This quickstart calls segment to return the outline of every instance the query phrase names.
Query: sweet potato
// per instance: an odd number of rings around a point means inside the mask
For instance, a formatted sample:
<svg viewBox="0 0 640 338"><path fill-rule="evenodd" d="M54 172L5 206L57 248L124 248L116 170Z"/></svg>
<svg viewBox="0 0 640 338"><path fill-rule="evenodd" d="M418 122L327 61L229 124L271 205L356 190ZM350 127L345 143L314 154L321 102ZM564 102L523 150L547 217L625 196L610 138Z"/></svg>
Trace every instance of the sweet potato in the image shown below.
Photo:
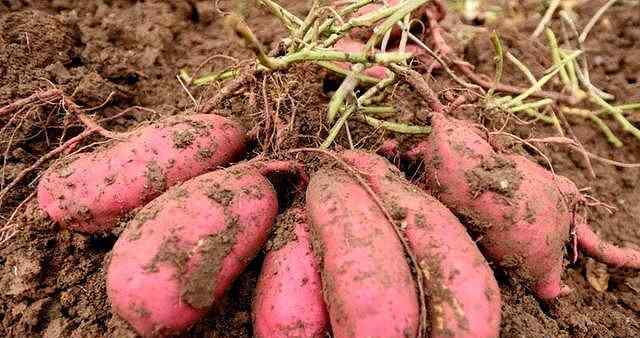
<svg viewBox="0 0 640 338"><path fill-rule="evenodd" d="M492 270L464 227L450 211L437 200L406 180L396 167L380 156L361 151L344 151L339 156L359 170L373 190L377 193L393 217L405 231L406 237L423 272L427 305L430 309L431 337L499 337L501 311L500 292Z"/></svg>
<svg viewBox="0 0 640 338"><path fill-rule="evenodd" d="M38 185L38 201L41 208L56 222L81 232L92 233L108 230L116 224L119 217L151 200L172 186L215 168L228 163L243 152L245 144L245 134L241 126L232 120L216 115L188 115L168 118L138 130L126 140L117 142L106 150L80 154L53 166L46 171Z"/></svg>
<svg viewBox="0 0 640 338"><path fill-rule="evenodd" d="M278 209L276 191L263 174L272 169L278 170L293 165L289 162L273 162L263 166L238 165L199 176L172 188L142 208L120 236L113 249L107 271L107 292L113 311L125 319L143 336L162 336L180 332L202 317L210 307L218 301L263 245L275 220Z"/></svg>
<svg viewBox="0 0 640 338"><path fill-rule="evenodd" d="M253 304L253 324L255 338L320 338L325 337L328 330L328 315L323 301L319 268L311 246L310 236L307 228L305 212L303 208L292 208L281 217L275 228L275 235L271 241L269 250L266 255L257 285L255 298Z"/></svg>
<svg viewBox="0 0 640 338"><path fill-rule="evenodd" d="M415 285L400 242L390 223L385 217L380 208L366 191L344 171L324 167L314 174L310 180L306 195L308 218L314 238L314 248L321 257L321 270L324 296L327 306L334 337L416 337L419 313Z"/></svg>
<svg viewBox="0 0 640 338"><path fill-rule="evenodd" d="M441 114L433 114L432 123L433 131L428 139L410 152L409 157L420 157L426 165L427 185L437 192L437 196L444 204L468 220L467 226L478 235L485 253L503 267L516 272L534 291L542 299L554 298L569 290L561 286L561 274L563 270L563 249L569 238L574 218L574 208L582 197L573 183L564 177L554 175L537 164L520 155L508 155L495 152L487 141L483 139L475 129L461 121L446 118ZM630 251L625 251L625 266L638 266L638 256L629 256ZM586 232L578 231L578 241L585 249L584 240L593 243L593 238L585 238ZM594 257L604 259L602 255Z"/></svg>

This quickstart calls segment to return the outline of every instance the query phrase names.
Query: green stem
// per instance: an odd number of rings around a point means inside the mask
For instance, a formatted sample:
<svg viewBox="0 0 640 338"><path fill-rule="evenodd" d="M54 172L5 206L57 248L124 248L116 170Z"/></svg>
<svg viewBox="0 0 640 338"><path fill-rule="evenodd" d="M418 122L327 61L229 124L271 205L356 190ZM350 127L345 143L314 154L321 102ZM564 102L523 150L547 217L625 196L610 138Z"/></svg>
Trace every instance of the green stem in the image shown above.
<svg viewBox="0 0 640 338"><path fill-rule="evenodd" d="M320 14L319 7L319 0L314 0L311 8L307 16L304 21L292 35L291 38L292 42L289 51L291 52L295 51L297 45L297 41L303 40L305 35L309 32L315 21L319 18Z"/></svg>
<svg viewBox="0 0 640 338"><path fill-rule="evenodd" d="M515 65L526 77L532 86L536 84L537 80L531 71L519 60L512 54L508 51L506 54L507 59Z"/></svg>
<svg viewBox="0 0 640 338"><path fill-rule="evenodd" d="M377 10L351 19L347 22L339 27L335 33L334 33L324 42L323 47L327 48L332 46L348 32L357 27L371 27L379 21L388 17L405 6L405 2L402 2L394 6L389 7L385 6Z"/></svg>
<svg viewBox="0 0 640 338"><path fill-rule="evenodd" d="M375 128L382 128L393 132L407 134L427 134L431 132L431 128L427 126L408 125L394 122L384 121L368 116L364 115L363 114L362 118L364 122Z"/></svg>
<svg viewBox="0 0 640 338"><path fill-rule="evenodd" d="M491 36L491 40L493 44L496 55L494 59L496 66L496 71L494 81L491 87L487 93L488 97L492 96L495 90L495 88L500 82L502 77L503 71L504 58L503 47L500 39L496 31L494 30Z"/></svg>
<svg viewBox="0 0 640 338"><path fill-rule="evenodd" d="M350 71L343 68L331 62L321 61L316 61L315 63L328 70L337 74L341 75L345 77L349 75ZM355 75L360 82L370 84L375 84L381 81L375 77L368 76L361 73Z"/></svg>
<svg viewBox="0 0 640 338"><path fill-rule="evenodd" d="M623 145L622 141L618 138L615 135L602 119L600 119L597 115L593 114L590 114L589 117L603 132L605 135L608 141L616 147L622 147Z"/></svg>
<svg viewBox="0 0 640 338"><path fill-rule="evenodd" d="M501 106L505 103L513 99L513 97L508 95L504 96L498 96L487 101L490 103L496 106Z"/></svg>
<svg viewBox="0 0 640 338"><path fill-rule="evenodd" d="M640 130L628 121L623 115L621 110L612 106L603 99L594 93L590 93L590 97L593 102L599 105L603 108L609 113L613 115L614 119L621 125L624 130L632 134L637 138L640 139Z"/></svg>
<svg viewBox="0 0 640 338"><path fill-rule="evenodd" d="M179 75L185 83L190 84L193 79L188 73L185 69L180 69L179 74Z"/></svg>
<svg viewBox="0 0 640 338"><path fill-rule="evenodd" d="M559 65L562 60L559 49L556 37L552 30L546 27L545 31L551 52L552 58L554 65ZM559 71L561 80L567 88L571 88L571 83L568 75L566 70L564 66L559 66L560 70Z"/></svg>
<svg viewBox="0 0 640 338"><path fill-rule="evenodd" d="M402 33L398 49L402 52L406 51L406 47L408 40L408 32L410 25L411 16L408 13L403 19L402 29ZM386 38L388 41L389 35L390 37L391 30L388 30L385 34L383 38L383 42Z"/></svg>
<svg viewBox="0 0 640 338"><path fill-rule="evenodd" d="M553 103L553 99L544 99L537 101L523 104L507 109L513 113L529 109L537 109L539 108L547 105Z"/></svg>
<svg viewBox="0 0 640 338"><path fill-rule="evenodd" d="M356 64L352 67L351 72L343 81L339 87L335 92L331 98L328 109L327 118L327 123L329 124L333 123L338 112L340 108L343 104L347 96L347 95L351 94L359 82L357 78L356 74L360 74L364 69L364 64Z"/></svg>
<svg viewBox="0 0 640 338"><path fill-rule="evenodd" d="M268 56L265 49L242 18L239 15L231 14L225 17L226 24L234 30L236 34L240 36L244 40L246 45L255 53L260 63L268 68L273 69L277 68L278 64L275 58Z"/></svg>
<svg viewBox="0 0 640 338"><path fill-rule="evenodd" d="M273 15L280 19L289 31L291 34L299 27L303 25L303 21L293 14L289 12L278 4L271 0L259 0L264 5L270 10Z"/></svg>
<svg viewBox="0 0 640 338"><path fill-rule="evenodd" d="M390 117L398 113L395 108L391 106L367 106L365 107L361 107L357 109L357 113L358 112L369 115L373 115L379 117ZM344 106L340 108L340 113L344 113L347 109Z"/></svg>
<svg viewBox="0 0 640 338"><path fill-rule="evenodd" d="M349 15L355 12L361 8L372 3L377 0L361 0L359 1L347 6L338 12L339 17L344 17ZM333 26L337 18L333 17L324 21L319 27L318 32L323 35L327 30ZM311 41L311 37L308 33L304 38L305 43Z"/></svg>
<svg viewBox="0 0 640 338"><path fill-rule="evenodd" d="M374 29L374 32L368 41L366 47L371 50L378 44L387 31L391 29L398 21L402 21L404 17L408 15L416 9L431 0L407 0L399 4L400 8L396 10L389 16L379 25Z"/></svg>
<svg viewBox="0 0 640 338"><path fill-rule="evenodd" d="M625 110L631 110L640 109L640 103L628 103L630 104L626 104L614 106L614 108L624 111Z"/></svg>
<svg viewBox="0 0 640 338"><path fill-rule="evenodd" d="M530 109L524 109L524 112L530 116L534 118L542 121L546 123L556 125L558 121L553 117L548 116L541 113L534 109L528 108Z"/></svg>
<svg viewBox="0 0 640 338"><path fill-rule="evenodd" d="M374 86L368 89L363 95L358 98L359 105L364 106L369 105L373 103L375 99L375 95L382 92L384 88L385 88L395 82L396 78L396 73L387 72L387 78L380 81Z"/></svg>
<svg viewBox="0 0 640 338"><path fill-rule="evenodd" d="M553 66L550 70L550 72L537 81L536 84L527 89L527 90L513 99L505 105L508 107L520 104L527 98L534 93L542 88L549 80L555 76L566 63L570 62L582 53L582 51L576 51L571 54L568 57L558 64Z"/></svg>
<svg viewBox="0 0 640 338"><path fill-rule="evenodd" d="M367 107L362 107L358 110L365 114L380 116L384 115L385 116L394 115L398 112L397 111L394 107L390 106L371 106Z"/></svg>
<svg viewBox="0 0 640 338"><path fill-rule="evenodd" d="M577 95L580 89L579 90L579 85L576 72L576 65L575 60L572 62L567 63L566 68L568 74L572 92L575 95ZM565 51L559 50L560 54L563 59L567 57L567 53Z"/></svg>
<svg viewBox="0 0 640 338"><path fill-rule="evenodd" d="M220 72L202 76L193 80L192 84L198 86L202 86L214 81L223 81L227 79L236 77L240 72L236 69L227 69Z"/></svg>
<svg viewBox="0 0 640 338"><path fill-rule="evenodd" d="M576 72L578 79L589 92L593 92L596 95L606 100L614 100L615 98L614 96L601 90L591 83L588 77L588 72L583 71L574 60L574 64Z"/></svg>
<svg viewBox="0 0 640 338"><path fill-rule="evenodd" d="M301 51L283 56L279 58L271 58L270 65L264 65L272 69L285 69L294 63L306 61L339 61L343 62L368 64L372 63L377 64L402 63L413 55L409 53L392 52L386 53L371 53L358 52L354 53L331 50L306 49Z"/></svg>
<svg viewBox="0 0 640 338"><path fill-rule="evenodd" d="M356 109L356 105L350 105L344 112L336 122L329 132L329 134L325 140L320 146L321 149L327 149L331 144L337 136L342 127L347 120L350 116Z"/></svg>
<svg viewBox="0 0 640 338"><path fill-rule="evenodd" d="M389 85L395 82L396 76L394 73L388 72L387 71L388 77L382 80L377 84L369 89L361 96L357 100L357 105L350 105L344 112L329 131L329 134L325 140L320 147L325 149L329 147L337 136L339 132L352 113L356 111L357 106L361 106L370 101L377 93L381 91Z"/></svg>

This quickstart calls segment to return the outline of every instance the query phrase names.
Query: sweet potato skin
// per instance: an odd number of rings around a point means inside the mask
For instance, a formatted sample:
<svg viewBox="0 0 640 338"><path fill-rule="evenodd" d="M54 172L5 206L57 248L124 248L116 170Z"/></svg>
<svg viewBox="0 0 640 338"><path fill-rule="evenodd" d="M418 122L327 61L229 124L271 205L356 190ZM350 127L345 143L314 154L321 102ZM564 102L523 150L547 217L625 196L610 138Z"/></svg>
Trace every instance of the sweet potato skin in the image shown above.
<svg viewBox="0 0 640 338"><path fill-rule="evenodd" d="M482 254L457 218L440 202L404 179L398 169L382 157L367 152L350 150L341 153L340 157L360 171L375 192L379 194L385 206L405 230L406 237L423 272L427 305L430 310L431 337L499 337L501 311L500 292L492 271Z"/></svg>
<svg viewBox="0 0 640 338"><path fill-rule="evenodd" d="M128 140L118 141L106 150L81 154L57 164L47 170L40 181L38 188L38 201L40 206L55 222L82 232L91 233L109 230L117 223L119 217L153 199L172 186L230 162L243 152L245 144L245 133L238 123L218 115L187 115L168 118L138 130Z"/></svg>
<svg viewBox="0 0 640 338"><path fill-rule="evenodd" d="M314 236L314 248L322 258L321 267L324 297L327 305L334 337L416 337L419 315L415 285L401 245L391 225L369 194L344 171L324 167L314 174L310 180L306 195L308 220Z"/></svg>
<svg viewBox="0 0 640 338"><path fill-rule="evenodd" d="M560 192L566 188L566 179L555 179L550 172L521 156L498 154L474 129L463 122L445 118L442 114L434 114L432 120L433 131L426 141L413 151L411 155L419 156L426 163L427 185L437 191L438 198L451 209L467 218L472 231L480 236L480 243L486 254L503 267L514 271L529 284L539 297L545 299L557 297L562 292L560 275L563 269L563 248L569 237L571 220L571 196Z"/></svg>
<svg viewBox="0 0 640 338"><path fill-rule="evenodd" d="M202 317L209 308L219 300L265 242L278 210L277 196L273 187L264 177L255 171L232 167L199 176L169 190L141 209L120 236L113 249L107 271L107 292L113 311L125 319L143 336L163 336L180 332Z"/></svg>
<svg viewBox="0 0 640 338"><path fill-rule="evenodd" d="M325 337L328 330L328 316L322 295L321 281L318 263L313 251L304 208L296 207L287 211L276 227L276 239L273 243L273 247L267 252L256 288L256 293L253 304L253 319L254 335L258 338L320 338ZM277 242L289 240L285 243Z"/></svg>

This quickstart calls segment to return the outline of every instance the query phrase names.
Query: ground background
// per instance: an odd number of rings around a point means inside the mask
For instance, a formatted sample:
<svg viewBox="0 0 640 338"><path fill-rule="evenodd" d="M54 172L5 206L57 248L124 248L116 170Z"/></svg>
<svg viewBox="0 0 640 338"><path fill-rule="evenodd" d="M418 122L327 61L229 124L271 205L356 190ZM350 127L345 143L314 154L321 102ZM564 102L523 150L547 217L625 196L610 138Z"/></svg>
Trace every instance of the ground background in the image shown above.
<svg viewBox="0 0 640 338"><path fill-rule="evenodd" d="M132 105L146 106L161 115L175 114L192 107L192 103L174 76L181 67L195 68L212 54L224 54L244 60L252 56L223 30L221 16L209 1L35 1L3 0L0 4L0 106L55 84L85 108L100 105L112 91L116 93L99 114L106 117ZM102 236L88 237L59 229L44 219L32 204L18 215L18 235L0 247L0 337L118 337L135 336L124 323L111 315L105 292L103 261L117 237L115 233ZM540 303L525 288L498 273L503 299L502 337L640 337L640 276L638 272L603 268L584 258L566 269L563 280L576 290L573 294L549 303ZM612 216L602 209L593 209L590 215L592 226L606 238L619 244L640 245L640 170L617 168L594 162L597 180L590 177L581 155L560 146L544 148L557 172L571 178L581 187L592 187L591 194L618 209ZM595 84L626 102L640 101L640 8L637 2L622 2L622 6L613 7L595 28L587 45L593 64L592 78ZM61 111L45 106L33 111L12 136L13 148L7 155L1 179L4 185L18 172L54 146L63 131L53 122L63 120ZM222 305L183 337L251 337L250 302L260 263L258 259L238 281ZM525 40L540 18L539 1L506 1L508 19L500 20L499 30L506 46L538 74L552 63L539 44ZM314 68L298 67L290 77L278 75L272 87L273 102L282 97L278 84L287 83L291 101L300 101L295 113L301 116L322 112L328 99L323 73ZM444 23L451 44L483 73L493 74L493 56L486 32L480 25L466 30L476 31L476 37L464 45L460 43L461 24L454 13ZM640 142L617 131L627 146L614 150L591 124L572 119L573 131L588 150L603 156L626 162L640 162ZM264 44L274 44L283 33L282 27L262 10L250 4L246 8L248 21ZM227 112L249 116L261 114L257 89L250 86L240 99L226 104ZM0 211L5 220L13 208L33 190L33 183L25 181ZM541 125L523 127L510 124L507 129L523 137L553 135L553 128ZM154 113L140 111L107 125L112 130L124 129L137 122L156 117ZM493 125L497 119L471 107L467 107L455 115ZM590 274L610 276L607 292L598 292L586 281L588 266ZM576 9L585 22L606 1L594 0ZM307 1L280 1L302 16L308 6ZM452 86L445 75L435 72L435 88L442 91ZM523 84L524 78L507 64L506 78L509 82ZM403 111L420 109L420 103L407 95L406 102L397 103ZM207 71L227 66L229 61L216 59L204 66ZM301 129L312 139L323 130L308 130ZM77 133L82 129L71 124L66 132ZM395 99L403 99L404 92L400 90ZM204 90L194 90L194 96L202 95ZM631 119L640 122L640 116L632 115ZM2 153L7 145L3 134ZM221 7L228 8L228 3L222 0Z"/></svg>

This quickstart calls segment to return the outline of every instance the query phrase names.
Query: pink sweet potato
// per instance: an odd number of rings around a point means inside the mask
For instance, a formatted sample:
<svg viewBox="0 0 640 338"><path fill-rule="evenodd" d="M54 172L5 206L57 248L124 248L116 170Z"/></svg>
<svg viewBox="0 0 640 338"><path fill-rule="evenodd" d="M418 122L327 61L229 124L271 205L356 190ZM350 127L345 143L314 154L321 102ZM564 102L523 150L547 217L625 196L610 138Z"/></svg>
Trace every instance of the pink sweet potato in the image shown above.
<svg viewBox="0 0 640 338"><path fill-rule="evenodd" d="M119 217L151 200L172 186L230 162L243 152L245 143L244 131L240 125L226 118L215 115L189 115L171 117L138 130L127 140L119 141L106 150L80 154L53 166L46 171L38 185L38 201L41 208L56 222L82 232L91 233L108 230L117 223Z"/></svg>
<svg viewBox="0 0 640 338"><path fill-rule="evenodd" d="M210 307L216 303L263 245L275 220L278 209L277 195L273 187L262 174L274 167L285 167L292 164L288 162L273 162L263 166L238 165L199 176L172 188L141 209L120 236L113 249L107 272L107 292L113 311L125 319L143 336L161 336L180 332L202 317Z"/></svg>
<svg viewBox="0 0 640 338"><path fill-rule="evenodd" d="M427 305L430 310L431 337L499 337L501 311L500 292L492 270L464 227L446 207L434 198L407 181L396 167L380 156L361 151L344 151L340 155L345 161L360 170L369 185L377 193L393 217L405 231L406 237L423 272Z"/></svg>
<svg viewBox="0 0 640 338"><path fill-rule="evenodd" d="M328 330L328 316L322 296L321 282L319 269L311 244L310 237L305 219L305 212L303 208L292 208L281 217L275 228L275 234L265 258L257 285L255 298L253 304L253 324L255 338L320 338L325 337Z"/></svg>
<svg viewBox="0 0 640 338"><path fill-rule="evenodd" d="M416 337L419 313L415 285L400 242L390 223L385 217L380 208L366 191L344 171L324 167L311 177L306 196L308 219L312 229L316 252L321 258L321 268L324 297L327 305L334 337Z"/></svg>
<svg viewBox="0 0 640 338"><path fill-rule="evenodd" d="M537 164L519 155L498 154L473 128L461 121L446 118L441 114L434 114L432 120L433 131L426 141L410 152L409 156L421 158L426 165L427 185L435 191L442 202L457 213L467 218L470 229L478 235L485 253L503 267L513 271L528 283L540 298L547 299L557 297L569 289L561 287L564 247L569 238L575 210L574 206L582 198L574 184L564 177L554 175ZM629 256L626 250L625 266L637 266L639 256ZM578 234L578 241L584 249L589 247L584 244L586 232L582 231L582 235ZM602 255L594 257L602 259Z"/></svg>

